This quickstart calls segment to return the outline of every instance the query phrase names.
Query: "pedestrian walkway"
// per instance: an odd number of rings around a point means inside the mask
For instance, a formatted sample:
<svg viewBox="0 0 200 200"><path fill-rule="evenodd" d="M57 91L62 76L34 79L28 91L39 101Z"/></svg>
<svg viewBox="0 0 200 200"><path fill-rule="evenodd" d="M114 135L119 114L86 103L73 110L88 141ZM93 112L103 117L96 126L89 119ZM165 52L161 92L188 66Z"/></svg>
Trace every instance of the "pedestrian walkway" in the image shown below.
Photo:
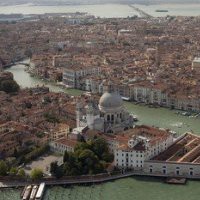
<svg viewBox="0 0 200 200"><path fill-rule="evenodd" d="M135 176L143 176L162 177L174 177L170 175L160 174L145 173L142 171L133 171L131 172L126 172L128 173L114 175L104 174L104 176L98 175L90 176L86 176L68 177L64 177L60 179L48 179L48 178L40 180L46 184L47 185L65 185L84 184L88 184L101 183L115 180L128 177ZM0 188L5 188L20 187L25 186L31 184L37 184L40 182L33 182L29 180L27 181L15 181L7 180L9 181L4 181L0 182ZM179 176L177 177L181 178L200 179L200 176L196 177L198 176L193 177L189 176L187 177Z"/></svg>

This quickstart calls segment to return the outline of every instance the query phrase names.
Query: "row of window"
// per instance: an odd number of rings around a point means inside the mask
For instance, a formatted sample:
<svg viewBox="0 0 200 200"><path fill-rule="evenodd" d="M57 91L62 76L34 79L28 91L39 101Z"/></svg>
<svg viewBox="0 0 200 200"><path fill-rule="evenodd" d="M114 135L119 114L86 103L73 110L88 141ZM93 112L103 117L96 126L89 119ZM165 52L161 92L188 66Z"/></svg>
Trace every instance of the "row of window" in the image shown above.
<svg viewBox="0 0 200 200"><path fill-rule="evenodd" d="M180 167L176 167L176 175L180 175ZM168 173L167 172L166 166L163 166L163 168L162 173L164 174ZM193 176L193 168L190 168L189 175L192 176ZM151 165L149 171L151 173L153 173L153 170Z"/></svg>
<svg viewBox="0 0 200 200"><path fill-rule="evenodd" d="M136 163L140 163L138 162L143 163L143 161L140 161L136 160ZM116 159L116 163L117 162L120 160ZM124 161L125 160L121 160L122 164ZM131 160L131 164L132 163L135 161ZM125 161L128 162L128 160Z"/></svg>
<svg viewBox="0 0 200 200"><path fill-rule="evenodd" d="M138 155L137 153L136 156L137 157L143 157L143 154ZM128 154L123 154L122 152L121 156L122 156L126 155L128 158ZM133 154L131 154L130 157L133 157ZM116 155L118 156L120 154L117 153Z"/></svg>
<svg viewBox="0 0 200 200"><path fill-rule="evenodd" d="M138 165L137 163L136 167L141 167L142 169L143 165ZM128 165L121 164L123 165L120 166L124 167L124 166L128 167ZM132 165L131 163L130 167L134 167L133 163ZM116 166L119 166L117 162Z"/></svg>

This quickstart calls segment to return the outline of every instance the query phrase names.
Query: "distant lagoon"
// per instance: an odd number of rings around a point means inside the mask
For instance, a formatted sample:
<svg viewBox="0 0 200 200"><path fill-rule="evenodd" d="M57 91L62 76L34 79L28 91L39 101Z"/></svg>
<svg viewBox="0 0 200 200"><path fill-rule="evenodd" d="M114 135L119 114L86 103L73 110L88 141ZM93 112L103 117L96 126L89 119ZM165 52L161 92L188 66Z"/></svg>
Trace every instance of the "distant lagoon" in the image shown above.
<svg viewBox="0 0 200 200"><path fill-rule="evenodd" d="M125 17L137 15L139 16L139 13L134 10L133 8L129 7L129 5L121 4L110 4L88 5L75 5L53 6L36 6L29 4L22 4L24 5L8 6L0 6L0 14L10 14L14 13L29 14L35 14L54 13L58 13L81 12L86 12L97 17L107 18L118 17ZM145 5L138 5L134 5L151 15L156 17L159 16L173 15L178 16L196 16L200 15L200 4L167 4ZM168 12L154 12L157 10L168 10Z"/></svg>

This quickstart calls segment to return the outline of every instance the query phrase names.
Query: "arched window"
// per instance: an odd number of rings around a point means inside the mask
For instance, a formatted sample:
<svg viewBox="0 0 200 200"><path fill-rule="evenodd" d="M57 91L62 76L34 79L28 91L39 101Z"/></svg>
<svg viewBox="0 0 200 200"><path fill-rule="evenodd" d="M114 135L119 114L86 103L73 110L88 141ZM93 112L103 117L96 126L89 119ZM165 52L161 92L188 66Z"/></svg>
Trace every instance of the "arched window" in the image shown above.
<svg viewBox="0 0 200 200"><path fill-rule="evenodd" d="M122 118L122 113L120 113L120 118Z"/></svg>
<svg viewBox="0 0 200 200"><path fill-rule="evenodd" d="M111 117L111 121L114 121L114 115L112 113Z"/></svg>
<svg viewBox="0 0 200 200"><path fill-rule="evenodd" d="M107 115L107 121L110 121L110 115Z"/></svg>

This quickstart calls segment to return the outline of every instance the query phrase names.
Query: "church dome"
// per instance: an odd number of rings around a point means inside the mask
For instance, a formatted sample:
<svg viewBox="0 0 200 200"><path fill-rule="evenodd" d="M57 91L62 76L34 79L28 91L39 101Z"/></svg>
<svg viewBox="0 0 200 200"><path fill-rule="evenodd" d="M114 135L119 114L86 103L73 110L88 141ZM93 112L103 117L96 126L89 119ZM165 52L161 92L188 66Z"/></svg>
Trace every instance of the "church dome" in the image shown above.
<svg viewBox="0 0 200 200"><path fill-rule="evenodd" d="M121 107L123 104L123 102L120 96L121 95L116 94L118 93L113 93L105 92L101 97L99 101L99 107L104 108L108 108L108 109Z"/></svg>

